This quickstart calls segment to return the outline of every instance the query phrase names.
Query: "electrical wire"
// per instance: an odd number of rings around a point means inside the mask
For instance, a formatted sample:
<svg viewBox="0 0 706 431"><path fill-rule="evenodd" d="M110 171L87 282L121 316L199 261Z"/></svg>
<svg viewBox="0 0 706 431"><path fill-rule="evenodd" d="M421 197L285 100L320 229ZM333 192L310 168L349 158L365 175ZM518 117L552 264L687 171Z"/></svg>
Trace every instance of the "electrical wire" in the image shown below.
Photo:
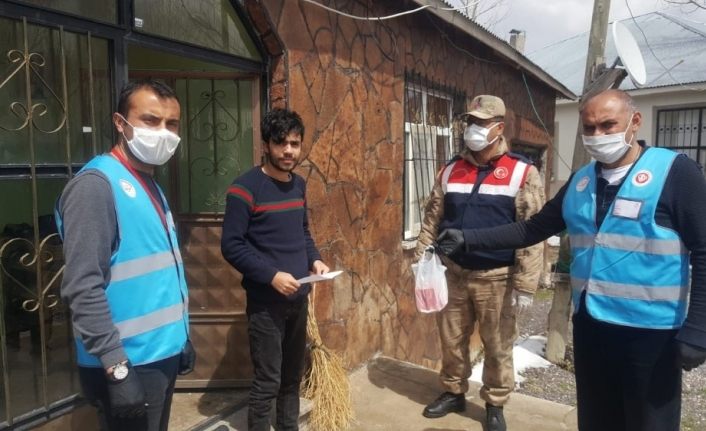
<svg viewBox="0 0 706 431"><path fill-rule="evenodd" d="M571 165L564 160L561 155L558 148L554 145L552 136L549 132L538 112L534 103L532 95L525 76L524 72L520 71L534 114L540 123L548 138L548 145L553 151L561 162L566 167L571 171L572 170ZM457 50L477 60L493 64L498 64L501 62L498 62L481 58L474 55L470 52L456 45L444 31L436 25L433 20L429 17L430 21L440 34L444 38Z"/></svg>
<svg viewBox="0 0 706 431"><path fill-rule="evenodd" d="M655 58L659 64L664 70L664 73L660 77L666 73L674 82L674 84L678 85L688 90L697 92L701 92L706 91L706 89L701 89L689 86L682 83L672 75L671 70L675 67L667 68L667 67L656 54L648 41L646 34L638 23L633 13L629 3L629 0L625 0L625 3L633 23L641 33L644 41L647 47L651 53Z"/></svg>
<svg viewBox="0 0 706 431"><path fill-rule="evenodd" d="M447 11L457 11L466 10L470 7L478 4L480 0L469 3L464 6L453 8L441 8L431 5L424 5L418 8L386 16L376 17L364 17L349 14L321 4L313 0L302 0L308 3L315 5L329 11L352 19L368 21L381 21L400 17L406 15L416 13L429 8L435 8ZM522 78L528 94L530 103L534 113L548 137L549 141L548 145L555 153L561 162L571 171L571 166L562 158L557 148L553 144L553 139L537 110L530 90L524 72L521 72ZM473 54L469 51L456 45L446 33L428 16L429 21L450 44L452 47L476 60L492 64L499 64L500 62L490 60L479 57Z"/></svg>
<svg viewBox="0 0 706 431"><path fill-rule="evenodd" d="M477 56L473 54L469 51L456 45L451 39L433 20L431 16L427 15L429 22L435 27L442 37L448 41L452 46L452 47L461 52L479 61L484 62L491 64L499 64L500 62L495 61L482 58Z"/></svg>
<svg viewBox="0 0 706 431"><path fill-rule="evenodd" d="M560 153L558 148L554 145L552 136L549 132L545 124L541 118L537 110L529 87L524 72L521 71L522 78L534 113L541 125L547 136L549 140L548 146L552 149L562 163L566 167L571 171L572 167L563 159Z"/></svg>
<svg viewBox="0 0 706 431"><path fill-rule="evenodd" d="M470 7L478 4L481 0L477 0L464 6L453 8L438 7L430 4L421 6L417 8L386 16L376 17L366 17L349 14L319 3L313 0L302 0L305 2L315 5L333 13L353 19L368 21L379 21L397 18L403 16L419 12L426 9L431 8L447 11L457 11L466 10Z"/></svg>

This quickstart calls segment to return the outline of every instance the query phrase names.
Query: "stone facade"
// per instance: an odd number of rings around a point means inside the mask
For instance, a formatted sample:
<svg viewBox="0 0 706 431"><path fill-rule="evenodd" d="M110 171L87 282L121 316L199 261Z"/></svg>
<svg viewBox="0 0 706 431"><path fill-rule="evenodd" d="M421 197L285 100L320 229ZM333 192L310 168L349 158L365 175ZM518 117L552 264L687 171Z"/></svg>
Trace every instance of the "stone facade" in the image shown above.
<svg viewBox="0 0 706 431"><path fill-rule="evenodd" d="M246 9L271 58L268 88L271 106L286 106L300 113L305 123L304 158L297 172L307 179L311 230L330 268L346 271L333 282L319 285L312 297L325 344L341 353L351 368L379 353L433 368L439 367L440 351L434 317L416 312L410 266L413 261L413 251L402 250L405 78L412 74L465 95L466 103L476 94L493 94L503 98L508 108L506 137L546 147L548 139L536 119L520 69L496 55L491 48L452 27L426 11L387 21L359 21L337 15L305 2L290 0L245 0ZM361 0L322 2L358 16L383 16L415 7L411 2ZM526 79L536 108L546 125L553 126L555 92L543 83L528 75ZM463 112L465 106L455 107L456 113Z"/></svg>

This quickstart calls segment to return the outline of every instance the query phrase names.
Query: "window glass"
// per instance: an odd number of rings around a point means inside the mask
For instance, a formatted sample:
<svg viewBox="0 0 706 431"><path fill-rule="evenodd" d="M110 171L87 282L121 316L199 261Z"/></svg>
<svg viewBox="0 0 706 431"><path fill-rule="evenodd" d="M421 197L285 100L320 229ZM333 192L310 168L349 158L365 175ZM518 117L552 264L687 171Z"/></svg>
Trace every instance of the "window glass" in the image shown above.
<svg viewBox="0 0 706 431"><path fill-rule="evenodd" d="M404 192L405 196L404 217L404 239L413 239L417 237L420 231L422 216L422 205L431 192L437 172L453 154L453 141L451 122L453 99L450 94L432 89L425 85L413 84L407 82L405 109L405 171Z"/></svg>
<svg viewBox="0 0 706 431"><path fill-rule="evenodd" d="M111 106L111 83L108 65L108 42L102 39L90 38L90 56L88 36L41 26L27 24L29 63L20 60L23 53L23 22L0 18L0 71L4 84L0 89L0 165L30 165L33 150L36 164L65 164L70 156L72 163L86 162L97 150L109 147L112 139L112 130L110 120ZM29 67L30 93L26 92L26 72ZM31 104L32 121L28 122L28 103ZM31 144L29 139L30 129L32 133ZM62 47L64 58L62 62Z"/></svg>
<svg viewBox="0 0 706 431"><path fill-rule="evenodd" d="M135 12L135 21L134 26L136 30L205 47L246 58L257 60L261 58L254 44L231 4L230 0L184 0L177 2L170 0L135 0L134 6Z"/></svg>
<svg viewBox="0 0 706 431"><path fill-rule="evenodd" d="M252 86L251 81L211 79L185 79L177 81L177 91L181 94L185 94L186 106L184 122L187 140L178 153L178 169L183 175L178 175L179 187L179 211L184 214L207 213L223 213L225 209L225 196L232 179L252 166L253 154L252 107Z"/></svg>
<svg viewBox="0 0 706 431"><path fill-rule="evenodd" d="M46 390L47 403L53 403L79 392L68 307L60 300L59 289L63 264L63 257L53 217L53 204L65 184L65 180L49 179L37 181L38 196L37 209L39 216L36 225L33 221L32 185L30 180L3 180L0 185L4 198L12 199L13 208L9 209L4 205L0 212L3 222L0 231L0 281L4 305L3 314L6 342L4 348L6 353L8 380L2 383L9 386L11 412L3 412L3 420L10 416L15 418L44 406L44 394ZM5 407L5 386L0 391L0 406ZM36 229L40 239L38 244L33 241ZM40 259L33 260L38 250ZM0 368L5 366L0 361Z"/></svg>
<svg viewBox="0 0 706 431"><path fill-rule="evenodd" d="M22 2L37 6L60 11L99 21L103 21L111 23L117 23L117 18L116 1L76 0L21 0Z"/></svg>
<svg viewBox="0 0 706 431"><path fill-rule="evenodd" d="M0 197L0 294L2 299L3 339L0 374L7 374L0 388L0 415L4 421L18 417L79 393L73 349L73 338L67 306L60 301L59 290L64 262L53 213L55 204L68 179L69 163L75 168L111 144L110 116L111 90L108 55L108 43L104 40L49 27L28 24L0 17Z"/></svg>
<svg viewBox="0 0 706 431"><path fill-rule="evenodd" d="M678 152L686 154L692 159L700 162L706 158L706 151L704 151L706 132L705 118L706 108L687 108L683 109L666 109L657 111L657 117L656 146L672 149Z"/></svg>
<svg viewBox="0 0 706 431"><path fill-rule="evenodd" d="M181 215L212 214L224 214L227 189L234 178L252 166L253 152L252 81L232 79L212 79L178 78L173 85L181 103L181 117L180 135L182 139L175 155L170 162L157 170L157 180L162 186L173 209Z"/></svg>

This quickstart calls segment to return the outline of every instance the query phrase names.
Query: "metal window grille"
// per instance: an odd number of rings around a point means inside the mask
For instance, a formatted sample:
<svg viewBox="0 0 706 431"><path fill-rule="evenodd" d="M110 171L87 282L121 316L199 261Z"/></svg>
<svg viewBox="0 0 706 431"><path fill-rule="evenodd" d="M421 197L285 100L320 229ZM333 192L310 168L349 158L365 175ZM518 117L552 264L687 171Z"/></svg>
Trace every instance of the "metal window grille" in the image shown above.
<svg viewBox="0 0 706 431"><path fill-rule="evenodd" d="M670 109L657 110L657 121L656 140L655 145L659 147L668 148L687 155L698 162L703 167L706 162L706 117L706 107L692 107L694 108Z"/></svg>
<svg viewBox="0 0 706 431"><path fill-rule="evenodd" d="M457 136L454 132L453 121L454 106L463 106L464 96L458 92L430 82L417 75L407 75L405 89L405 117L404 130L405 134L404 207L404 219L403 236L406 241L417 237L421 227L423 206L433 187L436 175L458 149Z"/></svg>

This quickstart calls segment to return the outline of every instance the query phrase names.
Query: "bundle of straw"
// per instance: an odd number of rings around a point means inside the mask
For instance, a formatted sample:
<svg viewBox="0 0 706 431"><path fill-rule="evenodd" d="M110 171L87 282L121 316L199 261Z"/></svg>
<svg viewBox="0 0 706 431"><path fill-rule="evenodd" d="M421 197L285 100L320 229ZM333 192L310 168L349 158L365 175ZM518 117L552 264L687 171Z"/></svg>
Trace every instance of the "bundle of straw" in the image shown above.
<svg viewBox="0 0 706 431"><path fill-rule="evenodd" d="M307 326L307 335L310 345L311 366L303 382L303 391L302 396L312 401L312 408L309 421L310 426L317 431L341 431L347 429L353 417L348 377L340 357L323 345L314 311L313 294L312 299L309 303Z"/></svg>

